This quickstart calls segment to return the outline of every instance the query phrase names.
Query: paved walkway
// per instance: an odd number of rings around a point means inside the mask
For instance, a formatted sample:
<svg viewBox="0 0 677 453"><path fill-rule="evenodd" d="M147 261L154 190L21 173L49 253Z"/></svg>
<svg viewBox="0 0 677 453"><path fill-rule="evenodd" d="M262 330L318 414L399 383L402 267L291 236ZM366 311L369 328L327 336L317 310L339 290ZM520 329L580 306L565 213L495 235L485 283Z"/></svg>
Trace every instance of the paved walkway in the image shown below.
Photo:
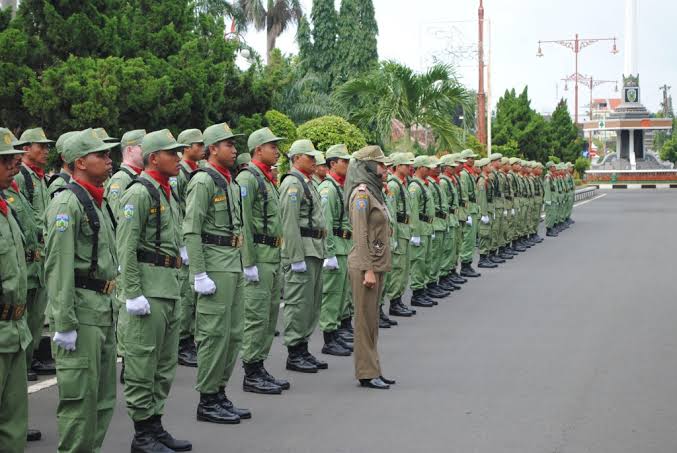
<svg viewBox="0 0 677 453"><path fill-rule="evenodd" d="M193 440L195 452L285 452L304 453L345 452L580 453L661 453L677 451L677 304L675 293L674 237L677 220L677 191L616 191L575 209L576 225L555 239L550 239L497 270L490 270L433 309L419 309L419 315L381 334L380 350L385 374L399 381L391 391L368 390L357 387L350 358L328 358L329 370L313 376L285 372L281 339L276 339L269 370L292 381L292 389L281 396L260 396L241 392L242 371L238 369L228 393L237 404L253 409L254 418L237 426L219 426L195 422L194 370L180 367L165 416L166 424L175 435ZM30 395L31 426L43 429L44 440L29 447L28 452L55 452L55 424L56 390L51 388ZM118 407L103 452L128 452L132 430L119 388ZM310 347L318 353L322 343L317 334Z"/></svg>

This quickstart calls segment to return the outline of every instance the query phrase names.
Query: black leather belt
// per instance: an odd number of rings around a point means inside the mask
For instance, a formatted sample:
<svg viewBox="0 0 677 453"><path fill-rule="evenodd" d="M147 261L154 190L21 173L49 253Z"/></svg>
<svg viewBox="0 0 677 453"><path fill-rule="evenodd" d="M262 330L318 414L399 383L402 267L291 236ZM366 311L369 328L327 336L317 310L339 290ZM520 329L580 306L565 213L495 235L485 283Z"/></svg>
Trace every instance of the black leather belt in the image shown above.
<svg viewBox="0 0 677 453"><path fill-rule="evenodd" d="M253 242L259 244L267 245L272 247L279 248L282 243L282 238L278 237L269 236L261 234L253 234Z"/></svg>
<svg viewBox="0 0 677 453"><path fill-rule="evenodd" d="M350 231L339 228L334 228L333 231L333 235L340 238L348 240L352 239L352 232Z"/></svg>
<svg viewBox="0 0 677 453"><path fill-rule="evenodd" d="M176 256L172 256L154 253L155 252L137 251L137 260L140 262L150 264L161 267L173 268L180 269L182 265L181 257Z"/></svg>
<svg viewBox="0 0 677 453"><path fill-rule="evenodd" d="M403 224L409 224L410 219L409 216L403 213L397 213L397 222Z"/></svg>
<svg viewBox="0 0 677 453"><path fill-rule="evenodd" d="M437 212L435 216L436 217L440 219L446 220L447 218L447 214Z"/></svg>
<svg viewBox="0 0 677 453"><path fill-rule="evenodd" d="M427 223L432 223L433 220L432 217L429 216L424 214L420 214L419 217L420 220Z"/></svg>
<svg viewBox="0 0 677 453"><path fill-rule="evenodd" d="M21 319L25 313L26 309L25 305L0 304L0 321L4 321L17 320Z"/></svg>
<svg viewBox="0 0 677 453"><path fill-rule="evenodd" d="M303 227L300 227L300 235L303 237L307 237L315 239L323 239L326 235L325 230L323 229L315 229Z"/></svg>
<svg viewBox="0 0 677 453"><path fill-rule="evenodd" d="M114 290L116 284L114 279L109 281L86 277L79 276L75 276L75 287L90 290L102 294L111 294Z"/></svg>
<svg viewBox="0 0 677 453"><path fill-rule="evenodd" d="M237 247L239 242L238 237L236 236L225 236L202 233L202 242L207 244L221 246Z"/></svg>
<svg viewBox="0 0 677 453"><path fill-rule="evenodd" d="M25 252L25 256L26 262L33 262L40 261L42 260L42 256L39 250L35 250L31 251L26 250Z"/></svg>

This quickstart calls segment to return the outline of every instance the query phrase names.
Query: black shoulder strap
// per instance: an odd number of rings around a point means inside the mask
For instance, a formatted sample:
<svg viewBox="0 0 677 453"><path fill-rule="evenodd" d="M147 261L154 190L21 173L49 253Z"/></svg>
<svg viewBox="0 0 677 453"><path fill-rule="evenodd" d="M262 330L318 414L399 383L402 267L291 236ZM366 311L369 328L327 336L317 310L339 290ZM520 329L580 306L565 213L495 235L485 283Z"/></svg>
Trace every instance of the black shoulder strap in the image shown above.
<svg viewBox="0 0 677 453"><path fill-rule="evenodd" d="M325 180L329 181L334 187L338 194L339 194L341 202L339 203L340 207L339 224L339 228L342 226L345 212L344 211L345 209L343 201L343 191L340 187L334 180L333 178L329 177L325 179Z"/></svg>
<svg viewBox="0 0 677 453"><path fill-rule="evenodd" d="M399 212L400 215L405 216L406 216L406 211L407 207L406 202L406 196L404 192L405 190L404 186L397 176L391 176L392 180L395 181L399 188L399 200L402 208Z"/></svg>
<svg viewBox="0 0 677 453"><path fill-rule="evenodd" d="M132 180L136 180L138 176L133 172L126 168L127 167L120 166L119 170L127 174Z"/></svg>
<svg viewBox="0 0 677 453"><path fill-rule="evenodd" d="M155 242L156 253L159 253L161 242L161 195L159 190L148 180L144 178L134 178L132 182L128 187L128 188L137 183L143 185L147 190L151 197L153 209L155 209L155 216L156 230L154 244Z"/></svg>
<svg viewBox="0 0 677 453"><path fill-rule="evenodd" d="M268 215L267 215L269 199L268 192L263 177L257 172L247 167L246 167L241 171L246 171L252 174L257 182L258 187L258 191L263 198L263 227L264 235L267 235L268 231Z"/></svg>
<svg viewBox="0 0 677 453"><path fill-rule="evenodd" d="M309 205L309 228L312 229L313 227L313 215L314 205L312 195L309 187L303 177L295 173L290 172L283 176L282 180L289 176L295 177L301 184L303 188L305 197L307 198Z"/></svg>
<svg viewBox="0 0 677 453"><path fill-rule="evenodd" d="M231 208L230 192L228 189L228 184L223 176L218 172L212 168L208 167L204 167L199 169L192 173L192 176L200 172L207 173L211 178L217 187L223 191L225 195L227 204L227 213L230 225L233 226L233 222Z"/></svg>
<svg viewBox="0 0 677 453"><path fill-rule="evenodd" d="M423 195L424 202L423 207L423 212L427 212L427 205L428 199L426 191L423 185L419 180L414 179L413 178L411 182L419 186Z"/></svg>
<svg viewBox="0 0 677 453"><path fill-rule="evenodd" d="M20 165L19 168L22 175L24 179L24 183L26 191L26 195L30 204L33 205L34 193L34 185L31 174L28 170L24 165Z"/></svg>
<svg viewBox="0 0 677 453"><path fill-rule="evenodd" d="M100 226L101 226L99 217L92 201L84 188L76 184L70 183L65 186L64 190L66 189L72 191L82 206L84 210L90 226L94 233L92 241L91 262L90 260L89 276L93 278L98 266L98 245Z"/></svg>
<svg viewBox="0 0 677 453"><path fill-rule="evenodd" d="M442 175L440 179L446 183L447 188L446 193L447 191L447 196L450 198L449 205L452 206L456 204L457 202L453 187L452 187L454 184L450 177L445 175Z"/></svg>
<svg viewBox="0 0 677 453"><path fill-rule="evenodd" d="M437 195L438 202L441 208L442 202L440 188L435 183L431 182L428 183L434 188Z"/></svg>
<svg viewBox="0 0 677 453"><path fill-rule="evenodd" d="M50 187L58 178L62 178L66 183L70 183L71 177L68 173L64 172L60 172L51 176L47 183L47 187Z"/></svg>
<svg viewBox="0 0 677 453"><path fill-rule="evenodd" d="M186 169L184 165L182 165L181 164L180 169L186 179L190 180L191 177L193 172Z"/></svg>

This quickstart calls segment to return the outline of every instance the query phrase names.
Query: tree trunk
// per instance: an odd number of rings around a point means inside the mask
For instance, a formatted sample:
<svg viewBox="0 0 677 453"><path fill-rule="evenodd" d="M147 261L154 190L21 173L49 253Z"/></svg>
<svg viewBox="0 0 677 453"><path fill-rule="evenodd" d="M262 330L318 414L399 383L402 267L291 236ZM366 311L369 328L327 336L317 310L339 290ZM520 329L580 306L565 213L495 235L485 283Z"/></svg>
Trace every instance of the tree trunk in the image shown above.
<svg viewBox="0 0 677 453"><path fill-rule="evenodd" d="M277 37L281 34L281 30L282 28L280 24L274 23L268 25L267 30L267 62L269 62L271 58L271 54L273 50L276 46L276 41ZM267 19L270 20L270 18Z"/></svg>

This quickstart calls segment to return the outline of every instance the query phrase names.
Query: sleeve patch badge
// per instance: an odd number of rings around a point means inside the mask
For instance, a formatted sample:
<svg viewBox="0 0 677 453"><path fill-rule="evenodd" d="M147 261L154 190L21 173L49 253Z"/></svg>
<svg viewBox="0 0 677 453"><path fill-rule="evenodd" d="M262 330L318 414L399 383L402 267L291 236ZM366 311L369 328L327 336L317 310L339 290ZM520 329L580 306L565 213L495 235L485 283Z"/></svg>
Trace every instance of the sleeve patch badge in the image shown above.
<svg viewBox="0 0 677 453"><path fill-rule="evenodd" d="M369 203L368 200L368 196L365 194L358 194L355 199L354 204L357 210L358 210L362 211L367 209Z"/></svg>
<svg viewBox="0 0 677 453"><path fill-rule="evenodd" d="M68 228L70 223L70 219L69 215L65 214L57 214L55 220L55 226L57 231L60 232L65 232L67 228Z"/></svg>
<svg viewBox="0 0 677 453"><path fill-rule="evenodd" d="M288 190L288 196L290 201L293 202L297 202L298 200L298 189L293 187Z"/></svg>
<svg viewBox="0 0 677 453"><path fill-rule="evenodd" d="M116 183L112 184L111 185L109 191L109 195L113 197L117 197L120 193L120 185Z"/></svg>
<svg viewBox="0 0 677 453"><path fill-rule="evenodd" d="M128 204L124 206L123 211L123 215L124 219L129 220L133 218L134 217L135 209L134 205L130 204Z"/></svg>
<svg viewBox="0 0 677 453"><path fill-rule="evenodd" d="M243 186L240 187L240 194L242 198L246 198L247 196L247 187L243 185Z"/></svg>
<svg viewBox="0 0 677 453"><path fill-rule="evenodd" d="M176 188L178 184L178 180L177 177L170 177L169 179L169 183L172 188Z"/></svg>

